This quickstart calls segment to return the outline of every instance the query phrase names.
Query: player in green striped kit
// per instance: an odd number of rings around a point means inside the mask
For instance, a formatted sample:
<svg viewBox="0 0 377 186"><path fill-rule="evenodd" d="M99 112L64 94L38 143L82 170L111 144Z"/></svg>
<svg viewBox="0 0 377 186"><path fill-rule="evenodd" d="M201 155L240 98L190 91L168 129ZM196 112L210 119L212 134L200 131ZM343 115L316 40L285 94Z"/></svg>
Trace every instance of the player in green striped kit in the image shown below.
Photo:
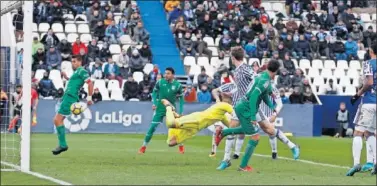
<svg viewBox="0 0 377 186"><path fill-rule="evenodd" d="M65 92L61 100L58 104L58 108L57 113L54 118L54 123L57 131L59 146L51 152L55 155L57 155L63 152L68 150L68 146L65 137L65 130L64 121L65 117L71 115L70 107L74 103L79 102L79 91L86 82L88 85L88 90L87 103L88 105L92 104L91 97L93 93L93 84L90 79L88 72L82 67L82 56L72 56L72 67L74 71L73 75L69 79L67 87Z"/></svg>
<svg viewBox="0 0 377 186"><path fill-rule="evenodd" d="M163 120L166 114L166 108L161 102L162 99L167 99L170 103L175 104L178 96L180 100L180 105L179 114L182 114L183 110L184 99L183 94L183 87L174 77L175 72L173 68L169 67L166 68L164 78L158 81L155 86L153 90L152 96L153 100L153 108L155 111L151 124L148 130L144 139L144 142L142 146L139 150L139 153L142 154L146 152L146 147L150 141L157 127ZM184 146L180 143L179 148L180 153L184 153Z"/></svg>
<svg viewBox="0 0 377 186"><path fill-rule="evenodd" d="M235 111L240 122L240 126L235 128L230 128L222 130L221 129L216 131L216 145L218 145L223 138L228 135L232 135L241 134L251 135L250 139L247 146L239 168L240 171L252 171L252 168L247 165L259 141L259 133L258 135L259 128L257 125L257 121L261 120L265 120L265 118L260 118L264 115L258 113L259 107L262 100L273 110L275 110L275 106L269 98L269 96L272 92L271 80L273 80L278 71L280 66L279 62L274 60L269 62L267 67L267 71L263 72L260 76L255 77L254 81L251 86L245 97L240 100L235 107Z"/></svg>

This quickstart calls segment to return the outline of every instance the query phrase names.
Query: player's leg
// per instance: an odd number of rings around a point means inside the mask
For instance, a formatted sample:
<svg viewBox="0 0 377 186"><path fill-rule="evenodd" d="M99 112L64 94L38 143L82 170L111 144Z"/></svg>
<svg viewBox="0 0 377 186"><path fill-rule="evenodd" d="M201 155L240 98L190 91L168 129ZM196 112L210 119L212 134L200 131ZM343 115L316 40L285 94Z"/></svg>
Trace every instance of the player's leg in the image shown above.
<svg viewBox="0 0 377 186"><path fill-rule="evenodd" d="M365 116L364 116L367 121L370 121L366 124L368 125L366 132L364 133L366 138L366 145L370 147L374 155L376 155L377 154L376 145L376 139L375 135L376 127L376 105L372 104L365 104L365 110L367 110ZM372 174L376 174L376 158L374 158L373 164L374 162L374 167L372 171Z"/></svg>
<svg viewBox="0 0 377 186"><path fill-rule="evenodd" d="M152 138L155 131L159 124L163 121L163 117L165 116L165 109L163 110L156 110L156 112L154 114L152 121L148 130L145 136L144 141L142 146L139 150L139 152L140 154L145 153L146 149L146 147Z"/></svg>
<svg viewBox="0 0 377 186"><path fill-rule="evenodd" d="M70 109L71 105L77 101L77 100L74 99L67 96L64 96L60 104L58 111L54 118L54 125L55 125L58 137L59 146L51 152L55 155L57 155L69 149L68 148L68 147L65 136L65 129L64 122L65 116L69 116L71 113Z"/></svg>
<svg viewBox="0 0 377 186"><path fill-rule="evenodd" d="M168 143L169 147L172 147L181 144L185 141L193 137L197 132L198 134L199 130L191 129L180 129L170 128L168 132Z"/></svg>
<svg viewBox="0 0 377 186"><path fill-rule="evenodd" d="M244 140L245 136L244 134L240 134L239 136L238 134L236 139L235 146L235 152L233 156L233 159L238 159L240 155Z"/></svg>
<svg viewBox="0 0 377 186"><path fill-rule="evenodd" d="M240 125L244 127L245 129L245 133L251 135L246 147L245 152L245 154L243 155L239 169L241 171L252 171L252 168L249 166L248 165L252 155L254 152L259 142L259 139L260 137L258 133L258 128L256 125L250 124L250 118L244 117L239 117L240 121Z"/></svg>
<svg viewBox="0 0 377 186"><path fill-rule="evenodd" d="M374 158L375 154L374 156L372 148L369 144L366 143L366 163L362 166L361 171L361 172L365 172L370 171L373 169L374 162Z"/></svg>
<svg viewBox="0 0 377 186"><path fill-rule="evenodd" d="M271 147L272 155L272 159L277 159L277 152L278 154L277 147L277 137L275 136L269 136L269 142Z"/></svg>
<svg viewBox="0 0 377 186"><path fill-rule="evenodd" d="M224 157L217 169L219 170L223 170L230 166L231 164L230 162L232 149L234 145L235 141L235 135L230 135L226 136L226 137L224 153ZM235 113L233 113L232 116L230 124L230 128L238 127L239 125L239 121ZM217 146L216 143L215 145Z"/></svg>

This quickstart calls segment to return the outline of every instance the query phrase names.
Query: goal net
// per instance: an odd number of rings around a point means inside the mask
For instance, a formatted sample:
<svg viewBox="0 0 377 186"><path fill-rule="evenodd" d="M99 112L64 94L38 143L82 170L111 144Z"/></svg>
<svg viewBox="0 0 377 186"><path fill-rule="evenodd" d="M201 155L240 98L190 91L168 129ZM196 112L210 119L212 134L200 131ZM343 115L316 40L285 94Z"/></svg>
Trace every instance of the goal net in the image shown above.
<svg viewBox="0 0 377 186"><path fill-rule="evenodd" d="M19 170L26 171L30 171L30 150L31 100L31 85L32 45L33 1L1 1L1 22L2 26L1 39L0 62L0 87L1 91L0 104L0 120L1 142L1 171Z"/></svg>

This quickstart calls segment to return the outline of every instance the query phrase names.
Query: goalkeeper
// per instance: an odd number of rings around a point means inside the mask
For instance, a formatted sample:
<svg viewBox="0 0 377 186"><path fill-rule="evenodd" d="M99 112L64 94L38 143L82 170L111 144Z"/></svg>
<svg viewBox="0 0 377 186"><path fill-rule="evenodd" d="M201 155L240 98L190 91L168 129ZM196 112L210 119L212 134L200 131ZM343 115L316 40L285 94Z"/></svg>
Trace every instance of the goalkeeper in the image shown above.
<svg viewBox="0 0 377 186"><path fill-rule="evenodd" d="M227 117L227 114L232 114L233 110L231 103L231 99L223 94L222 97L222 101L217 103L213 105L207 109L201 112L195 112L181 117L176 113L174 112L174 108L169 101L164 99L160 101L166 106L166 124L169 129L168 134L168 138L167 142L170 147L180 144L186 140L191 138L196 135L199 131L220 121L225 125L229 127L230 117Z"/></svg>

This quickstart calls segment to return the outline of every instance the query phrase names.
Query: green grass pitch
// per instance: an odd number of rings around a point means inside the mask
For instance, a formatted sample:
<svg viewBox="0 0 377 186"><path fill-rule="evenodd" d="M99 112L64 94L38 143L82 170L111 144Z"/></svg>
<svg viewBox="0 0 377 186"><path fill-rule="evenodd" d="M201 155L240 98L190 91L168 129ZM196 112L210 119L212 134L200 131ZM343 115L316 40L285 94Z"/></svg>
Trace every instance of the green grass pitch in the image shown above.
<svg viewBox="0 0 377 186"><path fill-rule="evenodd" d="M367 173L360 173L352 177L345 177L347 169L343 168L309 164L304 162L279 159L275 161L268 157L253 156L251 161L255 172L236 172L240 160L232 160L233 165L223 172L215 170L223 156L223 142L219 148L219 152L215 158L208 158L211 144L210 136L198 136L186 142L186 154L179 154L177 147L168 148L166 144L166 135L155 135L147 149L146 154L142 155L137 154L138 149L142 143L143 135L129 134L68 134L67 138L69 147L68 151L58 156L53 156L50 151L58 144L55 134L33 134L31 138L31 166L33 171L77 185L99 184L103 185L120 184L124 185L137 184L172 185L185 184L205 185L209 184L226 185L294 184L301 185L330 185L334 184L341 185L347 184L352 185L376 185L376 178ZM296 138L295 141L301 146L301 159L322 163L343 166L348 166L352 164L351 145L352 139L337 139L323 137L319 138ZM51 182L18 172L1 172L1 185L22 185L27 184L40 185L55 184ZM259 154L270 155L270 146L267 137L263 137L255 152ZM283 157L292 157L288 147L279 142L278 147L279 155ZM362 156L365 163L365 151ZM2 146L6 142L2 141ZM6 153L2 152L2 157Z"/></svg>

